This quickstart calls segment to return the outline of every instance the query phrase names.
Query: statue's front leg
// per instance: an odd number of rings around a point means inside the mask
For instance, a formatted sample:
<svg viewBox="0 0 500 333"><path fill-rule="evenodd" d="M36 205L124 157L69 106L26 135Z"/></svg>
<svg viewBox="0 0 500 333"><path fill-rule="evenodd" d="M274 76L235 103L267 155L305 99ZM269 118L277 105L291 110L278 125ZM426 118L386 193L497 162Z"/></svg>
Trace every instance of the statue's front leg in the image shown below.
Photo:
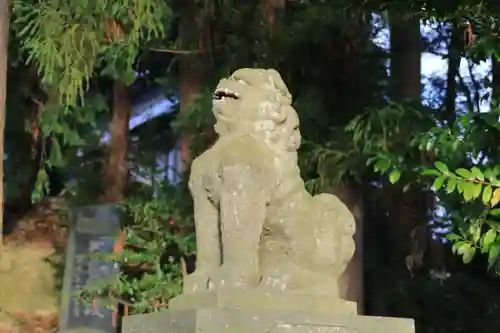
<svg viewBox="0 0 500 333"><path fill-rule="evenodd" d="M262 173L247 166L233 166L224 168L220 207L222 250L222 265L215 281L216 288L223 288L256 286L260 280L258 251L265 218L269 184L262 181Z"/></svg>
<svg viewBox="0 0 500 333"><path fill-rule="evenodd" d="M197 164L193 163L192 171L189 183L189 187L193 198L197 253L195 272L185 277L184 284L184 293L191 293L201 291L205 291L211 289L210 282L212 276L220 269L221 261L220 235L219 222L219 214L218 209L208 197L207 190L203 184L203 177L197 168Z"/></svg>

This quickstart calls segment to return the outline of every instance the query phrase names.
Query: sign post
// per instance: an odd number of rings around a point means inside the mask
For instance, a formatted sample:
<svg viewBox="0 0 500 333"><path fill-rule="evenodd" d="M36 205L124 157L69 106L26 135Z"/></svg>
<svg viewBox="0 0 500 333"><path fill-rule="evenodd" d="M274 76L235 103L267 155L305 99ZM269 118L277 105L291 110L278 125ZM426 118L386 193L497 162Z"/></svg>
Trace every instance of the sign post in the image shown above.
<svg viewBox="0 0 500 333"><path fill-rule="evenodd" d="M120 234L121 228L119 211L115 205L96 205L73 208L70 213L69 234L66 250L66 263L63 284L62 301L59 319L59 332L63 333L72 331L87 332L117 333L115 310L110 309L97 300L92 304L88 304L75 298L74 293L88 286L92 286L96 280L110 279L118 275L119 269L117 264L90 257L90 253L113 253L114 246Z"/></svg>

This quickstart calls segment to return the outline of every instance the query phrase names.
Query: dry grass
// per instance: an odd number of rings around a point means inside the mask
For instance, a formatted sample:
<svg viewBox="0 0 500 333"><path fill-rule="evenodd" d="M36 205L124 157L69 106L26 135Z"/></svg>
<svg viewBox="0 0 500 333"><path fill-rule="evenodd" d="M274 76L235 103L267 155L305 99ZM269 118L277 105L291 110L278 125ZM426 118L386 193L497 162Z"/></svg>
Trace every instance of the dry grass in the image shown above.
<svg viewBox="0 0 500 333"><path fill-rule="evenodd" d="M18 222L16 228L7 237L0 258L0 333L44 333L53 332L56 327L59 303L60 281L61 277L58 268L59 262L54 263L54 259L61 260L59 249L64 246L65 232L58 215L55 211L46 205L39 205Z"/></svg>
<svg viewBox="0 0 500 333"><path fill-rule="evenodd" d="M21 314L29 314L41 316L57 313L57 309L59 301L55 287L54 270L52 266L46 259L54 253L53 248L36 244L14 245L6 245L3 250L2 257L4 264L0 272L0 323L11 325L21 324L19 318Z"/></svg>

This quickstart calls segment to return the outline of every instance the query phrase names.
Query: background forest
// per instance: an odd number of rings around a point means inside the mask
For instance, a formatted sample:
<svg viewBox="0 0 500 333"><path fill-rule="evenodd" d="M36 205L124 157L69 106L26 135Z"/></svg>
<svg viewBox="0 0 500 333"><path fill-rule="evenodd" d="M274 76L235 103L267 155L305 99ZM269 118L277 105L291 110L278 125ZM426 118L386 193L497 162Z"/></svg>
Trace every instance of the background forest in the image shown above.
<svg viewBox="0 0 500 333"><path fill-rule="evenodd" d="M125 213L122 250L109 259L119 262L122 269L118 280L82 292L82 297L105 295L121 303L123 314L156 311L168 305L168 299L180 292L183 275L192 270L195 257L191 201L185 182L191 160L215 141L211 105L213 87L220 78L241 67L278 68L292 93L305 140L299 155L301 170L311 192L334 192L349 206L357 218L363 257L363 314L415 318L418 333L497 332L500 328L500 125L500 5L497 1L313 0L71 0L2 0L0 14L0 105L5 104L0 119L3 190L0 195L3 202L0 288L18 282L11 270L13 248L29 247L42 237L56 247L64 236L66 208L75 204L120 203ZM422 76L421 59L423 52L439 55L447 64L444 75ZM388 31L387 48L380 44L380 36ZM1 297L0 314L8 310Z"/></svg>

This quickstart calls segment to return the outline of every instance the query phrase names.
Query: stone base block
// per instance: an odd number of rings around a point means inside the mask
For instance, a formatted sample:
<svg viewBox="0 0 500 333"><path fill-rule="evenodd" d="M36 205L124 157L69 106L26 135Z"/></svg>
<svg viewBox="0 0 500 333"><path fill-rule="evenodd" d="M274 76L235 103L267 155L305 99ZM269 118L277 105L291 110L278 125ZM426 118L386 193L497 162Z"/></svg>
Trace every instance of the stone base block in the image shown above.
<svg viewBox="0 0 500 333"><path fill-rule="evenodd" d="M266 311L232 310L218 309L200 309L196 310L168 310L163 312L123 317L122 333L262 333L415 333L413 320L409 319L390 318L363 316L339 316L322 313Z"/></svg>
<svg viewBox="0 0 500 333"><path fill-rule="evenodd" d="M170 300L169 305L170 309L175 310L201 309L206 308L252 310L296 311L304 311L325 312L346 315L357 315L357 303L352 302L326 295L318 295L304 294L285 292L273 292L237 290L223 291L205 292L190 294L182 294Z"/></svg>

